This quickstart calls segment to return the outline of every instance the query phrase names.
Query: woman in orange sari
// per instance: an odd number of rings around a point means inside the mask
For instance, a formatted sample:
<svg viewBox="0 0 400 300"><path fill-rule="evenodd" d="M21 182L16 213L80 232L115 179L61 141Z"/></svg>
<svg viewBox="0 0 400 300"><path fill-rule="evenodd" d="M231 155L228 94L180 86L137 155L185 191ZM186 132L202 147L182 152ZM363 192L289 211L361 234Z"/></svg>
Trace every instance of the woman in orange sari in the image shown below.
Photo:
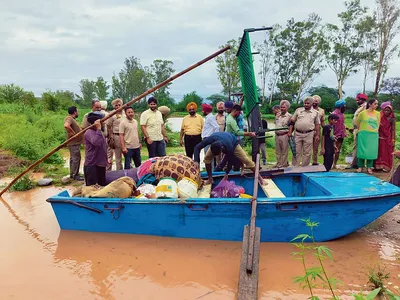
<svg viewBox="0 0 400 300"><path fill-rule="evenodd" d="M384 172L388 172L392 169L393 161L393 154L395 142L395 136L396 128L395 130L396 120L391 103L389 101L381 104L381 116L379 130L379 138L378 157L375 163L375 168L378 170L383 170Z"/></svg>

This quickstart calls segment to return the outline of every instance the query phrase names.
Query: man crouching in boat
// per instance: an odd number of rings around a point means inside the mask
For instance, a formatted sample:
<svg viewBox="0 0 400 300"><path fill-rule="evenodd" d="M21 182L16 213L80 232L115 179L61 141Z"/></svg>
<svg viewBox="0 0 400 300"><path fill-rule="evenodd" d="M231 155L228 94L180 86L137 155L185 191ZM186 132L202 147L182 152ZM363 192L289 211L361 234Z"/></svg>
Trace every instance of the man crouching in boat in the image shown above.
<svg viewBox="0 0 400 300"><path fill-rule="evenodd" d="M255 168L255 164L238 143L240 143L236 136L231 133L225 132L217 132L206 138L195 147L194 152L194 160L198 163L200 163L200 153L202 149L209 145L211 145L206 154L204 158L209 183L212 184L213 183L211 163L212 163L214 158L223 152L226 156L228 161L226 171L224 178L226 180L234 162L236 158L247 168L254 172ZM254 137L257 135L253 132L247 132L243 134L246 136Z"/></svg>

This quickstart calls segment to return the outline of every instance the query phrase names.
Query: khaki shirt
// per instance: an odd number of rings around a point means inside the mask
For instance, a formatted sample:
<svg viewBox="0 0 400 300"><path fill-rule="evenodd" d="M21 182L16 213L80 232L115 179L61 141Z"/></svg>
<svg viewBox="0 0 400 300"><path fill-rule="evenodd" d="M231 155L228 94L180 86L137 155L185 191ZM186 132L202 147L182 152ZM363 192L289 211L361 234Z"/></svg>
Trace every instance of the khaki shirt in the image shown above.
<svg viewBox="0 0 400 300"><path fill-rule="evenodd" d="M275 127L278 128L284 127L288 127L288 125L292 116L290 113L286 112L284 115L280 114L275 117ZM281 130L275 131L279 134L289 133L287 132L290 130L286 129L288 130Z"/></svg>
<svg viewBox="0 0 400 300"><path fill-rule="evenodd" d="M219 125L219 130L220 132L224 132L225 130L225 114L221 115L217 113L215 117L216 117L217 124Z"/></svg>
<svg viewBox="0 0 400 300"><path fill-rule="evenodd" d="M67 116L64 120L64 124L67 123L69 124L75 133L79 133L81 130L77 122L73 117L69 116ZM83 134L81 137L75 138L70 142L69 141L68 145L77 145L83 143ZM73 136L67 129L66 131L67 135L67 139L71 138Z"/></svg>
<svg viewBox="0 0 400 300"><path fill-rule="evenodd" d="M292 119L294 123L295 121L295 126L296 130L303 131L303 132L307 131L314 130L316 125L320 125L320 118L319 113L315 110L313 109L307 110L303 107L296 109L295 114L294 112Z"/></svg>
<svg viewBox="0 0 400 300"><path fill-rule="evenodd" d="M317 111L318 111L320 118L320 122L322 126L322 123L325 119L325 113L324 109L323 109L320 107L318 107Z"/></svg>
<svg viewBox="0 0 400 300"><path fill-rule="evenodd" d="M138 128L138 122L134 119L130 120L126 118L121 118L120 121L119 128L119 132L120 134L124 134L125 147L128 149L136 149L140 147L139 135Z"/></svg>
<svg viewBox="0 0 400 300"><path fill-rule="evenodd" d="M140 119L140 125L142 126L146 126L146 129L150 138L154 141L159 141L163 140L162 130L162 126L164 123L161 112L157 110L153 112L150 108L141 114Z"/></svg>
<svg viewBox="0 0 400 300"><path fill-rule="evenodd" d="M185 116L183 119L181 129L183 131L185 135L201 135L204 125L204 118L197 114L196 113L193 117L189 115Z"/></svg>
<svg viewBox="0 0 400 300"><path fill-rule="evenodd" d="M121 122L121 120L125 117L121 114L116 114L107 120L107 126L111 128L111 132L108 133L111 134L118 134L119 132L119 126ZM111 113L114 112L113 110Z"/></svg>
<svg viewBox="0 0 400 300"><path fill-rule="evenodd" d="M366 109L366 107L367 103L365 102L360 106L359 107L356 111L355 111L352 123L353 123L353 127L356 128L357 128L357 124L356 121L360 113Z"/></svg>

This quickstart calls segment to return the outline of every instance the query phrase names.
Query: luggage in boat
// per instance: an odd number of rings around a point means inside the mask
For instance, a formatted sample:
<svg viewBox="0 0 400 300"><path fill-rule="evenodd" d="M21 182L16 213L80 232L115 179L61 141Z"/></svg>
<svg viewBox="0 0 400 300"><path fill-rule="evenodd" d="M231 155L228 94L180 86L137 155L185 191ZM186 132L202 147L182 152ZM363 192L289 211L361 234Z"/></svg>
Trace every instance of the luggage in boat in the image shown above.
<svg viewBox="0 0 400 300"><path fill-rule="evenodd" d="M162 178L157 185L155 191L156 189L156 197L159 198L178 198L178 186L176 181L172 178Z"/></svg>
<svg viewBox="0 0 400 300"><path fill-rule="evenodd" d="M88 198L127 198L131 197L136 190L136 185L132 178L124 176L116 180L104 187L101 187L97 185L91 186L82 186L79 190L79 188L74 192L73 196L80 196Z"/></svg>
<svg viewBox="0 0 400 300"><path fill-rule="evenodd" d="M179 198L194 198L198 197L198 185L196 182L189 178L186 177L184 178L178 182L178 192Z"/></svg>
<svg viewBox="0 0 400 300"><path fill-rule="evenodd" d="M171 156L160 157L156 162L151 165L150 169L150 173L155 175L154 176L158 179L169 177L173 178L178 182L186 176L194 181L200 186L202 182L200 175L200 169L199 165L195 161L188 157L184 155L169 155Z"/></svg>

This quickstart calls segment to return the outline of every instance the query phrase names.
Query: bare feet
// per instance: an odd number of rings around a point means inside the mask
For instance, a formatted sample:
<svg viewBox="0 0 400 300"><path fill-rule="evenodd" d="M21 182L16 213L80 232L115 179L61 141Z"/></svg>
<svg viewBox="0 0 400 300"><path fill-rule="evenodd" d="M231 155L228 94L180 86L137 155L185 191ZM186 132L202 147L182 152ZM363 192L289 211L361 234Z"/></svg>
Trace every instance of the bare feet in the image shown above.
<svg viewBox="0 0 400 300"><path fill-rule="evenodd" d="M362 171L362 168L358 168L357 171L359 173L363 172Z"/></svg>
<svg viewBox="0 0 400 300"><path fill-rule="evenodd" d="M371 168L370 168L367 169L368 174L371 174L372 176L373 172Z"/></svg>

